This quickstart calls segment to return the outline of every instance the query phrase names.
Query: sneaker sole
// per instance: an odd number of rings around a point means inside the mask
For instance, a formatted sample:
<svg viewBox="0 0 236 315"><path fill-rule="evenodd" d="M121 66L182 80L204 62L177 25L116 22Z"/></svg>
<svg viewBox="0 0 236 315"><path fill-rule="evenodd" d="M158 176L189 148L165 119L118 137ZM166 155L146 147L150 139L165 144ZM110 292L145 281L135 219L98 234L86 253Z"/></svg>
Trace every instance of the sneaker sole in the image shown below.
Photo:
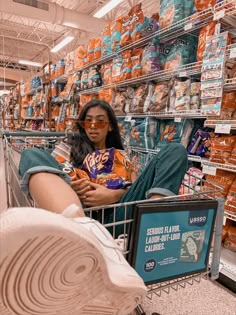
<svg viewBox="0 0 236 315"><path fill-rule="evenodd" d="M20 208L7 210L0 217L0 314L7 315L40 315L44 314L51 315L125 315L132 311L141 301L145 291L142 286L135 286L135 279L133 287L125 283L115 285L108 271L100 246L92 235L82 226L78 229L78 225L75 221L47 211L29 208ZM114 270L118 266L114 265Z"/></svg>

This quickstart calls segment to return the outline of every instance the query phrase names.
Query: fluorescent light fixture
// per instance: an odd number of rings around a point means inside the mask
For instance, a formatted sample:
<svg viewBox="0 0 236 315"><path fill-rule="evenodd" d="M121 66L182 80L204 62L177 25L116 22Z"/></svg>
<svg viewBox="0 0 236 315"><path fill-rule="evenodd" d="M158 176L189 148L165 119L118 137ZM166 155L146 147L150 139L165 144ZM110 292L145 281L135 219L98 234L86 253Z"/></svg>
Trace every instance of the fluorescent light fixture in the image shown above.
<svg viewBox="0 0 236 315"><path fill-rule="evenodd" d="M111 0L106 4L93 15L93 16L97 18L101 18L113 9L124 0Z"/></svg>
<svg viewBox="0 0 236 315"><path fill-rule="evenodd" d="M51 50L51 52L55 53L57 52L73 40L75 38L72 36L68 36L66 37L59 43L54 47Z"/></svg>
<svg viewBox="0 0 236 315"><path fill-rule="evenodd" d="M42 67L42 64L41 63L25 60L19 60L19 64L33 66L38 67Z"/></svg>

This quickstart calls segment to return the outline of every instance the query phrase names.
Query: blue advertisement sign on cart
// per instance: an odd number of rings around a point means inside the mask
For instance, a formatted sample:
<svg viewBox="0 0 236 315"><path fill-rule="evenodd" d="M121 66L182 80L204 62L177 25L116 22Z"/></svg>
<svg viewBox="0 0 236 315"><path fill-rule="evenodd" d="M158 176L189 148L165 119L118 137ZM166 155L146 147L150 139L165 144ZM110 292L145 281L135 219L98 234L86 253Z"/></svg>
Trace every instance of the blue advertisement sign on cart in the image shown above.
<svg viewBox="0 0 236 315"><path fill-rule="evenodd" d="M133 254L131 263L135 269L143 279L146 284L155 283L185 275L206 271L208 267L208 263L209 253L217 208L217 203L215 200L209 201L190 201L160 204L162 203L139 205L135 210L136 219L135 236L133 242Z"/></svg>

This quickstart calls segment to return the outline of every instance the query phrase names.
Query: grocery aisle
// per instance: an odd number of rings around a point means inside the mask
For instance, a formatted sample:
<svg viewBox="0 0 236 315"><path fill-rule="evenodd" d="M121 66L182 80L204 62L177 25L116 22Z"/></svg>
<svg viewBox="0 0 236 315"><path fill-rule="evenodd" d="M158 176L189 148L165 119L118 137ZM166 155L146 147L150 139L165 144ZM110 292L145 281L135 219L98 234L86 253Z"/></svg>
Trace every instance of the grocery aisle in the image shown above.
<svg viewBox="0 0 236 315"><path fill-rule="evenodd" d="M147 315L151 315L154 311L163 315L210 315L212 312L215 315L231 315L236 314L235 310L236 308L236 295L216 282L209 281L202 279L199 284L196 282L192 285L186 284L186 289L180 289L177 291L171 290L169 294L163 293L160 297L155 295L153 296L152 300L146 299L143 304L145 310ZM3 211L6 207L5 171L4 167L3 146L2 140L0 143L0 184L1 190L0 207L0 211Z"/></svg>

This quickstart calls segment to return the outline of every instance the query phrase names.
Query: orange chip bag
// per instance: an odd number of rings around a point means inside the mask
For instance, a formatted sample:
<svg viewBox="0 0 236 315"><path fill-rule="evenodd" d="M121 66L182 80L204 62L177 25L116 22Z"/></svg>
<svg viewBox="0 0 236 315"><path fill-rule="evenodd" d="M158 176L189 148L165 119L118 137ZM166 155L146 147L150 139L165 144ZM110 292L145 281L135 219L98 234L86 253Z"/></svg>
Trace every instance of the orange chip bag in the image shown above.
<svg viewBox="0 0 236 315"><path fill-rule="evenodd" d="M113 23L112 21L111 28L112 32L111 39L111 45L112 51L118 51L120 48L121 37L122 25L123 17L118 17Z"/></svg>
<svg viewBox="0 0 236 315"><path fill-rule="evenodd" d="M102 42L101 38L98 38L94 40L94 60L102 58L101 57L102 53L101 48Z"/></svg>
<svg viewBox="0 0 236 315"><path fill-rule="evenodd" d="M133 42L141 38L141 34L139 29L137 27L138 24L143 24L144 22L144 14L142 10L142 3L139 3L132 8L129 13L130 19L131 40Z"/></svg>
<svg viewBox="0 0 236 315"><path fill-rule="evenodd" d="M197 54L197 60L199 61L203 60L206 43L206 39L209 35L210 36L214 35L215 31L216 22L214 21L211 22L203 27L200 32L199 35L198 45Z"/></svg>
<svg viewBox="0 0 236 315"><path fill-rule="evenodd" d="M122 58L121 75L120 80L127 80L131 78L132 65L131 54L131 50L127 50L122 53Z"/></svg>
<svg viewBox="0 0 236 315"><path fill-rule="evenodd" d="M142 57L143 49L141 48L139 49L134 49L132 52L131 60L132 62L132 68L131 77L134 78L138 77L142 75Z"/></svg>
<svg viewBox="0 0 236 315"><path fill-rule="evenodd" d="M99 97L97 97L101 100L103 100L110 104L112 100L113 90L111 89L104 89L99 91Z"/></svg>
<svg viewBox="0 0 236 315"><path fill-rule="evenodd" d="M195 0L194 3L195 1L196 10L198 11L202 11L208 9L206 8L214 7L216 4L217 0Z"/></svg>
<svg viewBox="0 0 236 315"><path fill-rule="evenodd" d="M112 82L112 62L108 62L110 63L103 64L101 68L101 71L103 83L105 85L111 84Z"/></svg>
<svg viewBox="0 0 236 315"><path fill-rule="evenodd" d="M88 62L90 62L94 61L94 53L95 43L95 39L91 39L89 42L87 50L87 54Z"/></svg>
<svg viewBox="0 0 236 315"><path fill-rule="evenodd" d="M125 46L131 43L131 31L130 20L130 16L125 16L124 18L123 16L122 22L121 39L120 43L121 47Z"/></svg>

